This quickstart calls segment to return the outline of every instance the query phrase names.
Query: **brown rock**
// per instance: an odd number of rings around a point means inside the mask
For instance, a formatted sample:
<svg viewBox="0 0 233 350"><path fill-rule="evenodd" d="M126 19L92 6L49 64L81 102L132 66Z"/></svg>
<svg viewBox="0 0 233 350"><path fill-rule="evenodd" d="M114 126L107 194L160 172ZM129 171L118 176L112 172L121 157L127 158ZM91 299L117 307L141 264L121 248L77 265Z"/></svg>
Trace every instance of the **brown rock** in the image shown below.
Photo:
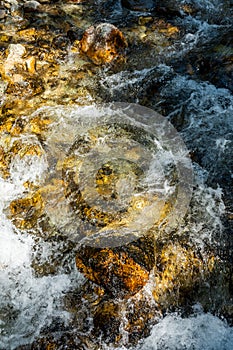
<svg viewBox="0 0 233 350"><path fill-rule="evenodd" d="M42 156L43 152L41 147L37 144L30 144L24 143L21 141L15 141L9 152L11 157L13 157L16 155L18 155L21 159L26 156Z"/></svg>
<svg viewBox="0 0 233 350"><path fill-rule="evenodd" d="M124 52L127 46L127 43L121 31L113 25L108 23L101 23L96 26L92 26L87 29L84 34L80 42L80 48L82 52L86 53L89 58L97 65L105 64L110 63L116 60L123 59L124 57Z"/></svg>
<svg viewBox="0 0 233 350"><path fill-rule="evenodd" d="M30 27L30 28L20 30L17 34L18 34L20 38L26 41L30 41L31 42L35 41L36 38L38 34L38 32L34 27Z"/></svg>
<svg viewBox="0 0 233 350"><path fill-rule="evenodd" d="M47 131L47 130L52 122L52 120L47 117L39 117L37 116L33 118L25 125L25 131L27 132L31 132L38 135L43 135L43 132Z"/></svg>
<svg viewBox="0 0 233 350"><path fill-rule="evenodd" d="M106 342L117 343L120 339L122 336L120 333L120 325L121 321L120 316L121 318L119 305L113 301L105 301L98 306L93 318L94 330L95 335L100 335L104 338Z"/></svg>
<svg viewBox="0 0 233 350"><path fill-rule="evenodd" d="M3 148L3 147L0 146L0 172L3 177L5 177L9 176L9 173L8 166L6 158L7 158L6 154Z"/></svg>
<svg viewBox="0 0 233 350"><path fill-rule="evenodd" d="M205 276L205 278L212 271L215 264L215 259L213 256L209 256L205 259L197 254L193 248L176 242L163 246L162 250L158 249L157 254L157 259L155 267L155 280L153 294L156 301L161 308L168 308L180 305L191 299L195 297L195 292Z"/></svg>
<svg viewBox="0 0 233 350"><path fill-rule="evenodd" d="M42 213L44 204L43 203L41 196L39 192L37 192L31 196L14 200L10 204L10 208L9 216L12 220L15 226L21 229L29 229L33 227Z"/></svg>
<svg viewBox="0 0 233 350"><path fill-rule="evenodd" d="M111 295L120 296L133 295L139 291L146 283L149 277L149 272L145 267L138 263L125 251L118 251L107 248L103 249L99 249L90 247L82 247L76 256L76 263L77 267L88 279L101 286Z"/></svg>

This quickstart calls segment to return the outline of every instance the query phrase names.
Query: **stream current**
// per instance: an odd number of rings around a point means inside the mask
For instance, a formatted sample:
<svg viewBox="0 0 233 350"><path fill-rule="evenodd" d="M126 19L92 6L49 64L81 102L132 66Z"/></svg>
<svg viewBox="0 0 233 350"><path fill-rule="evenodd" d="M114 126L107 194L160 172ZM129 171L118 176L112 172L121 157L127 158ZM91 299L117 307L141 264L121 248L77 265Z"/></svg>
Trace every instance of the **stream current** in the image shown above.
<svg viewBox="0 0 233 350"><path fill-rule="evenodd" d="M53 349L128 350L231 350L233 346L233 290L233 279L232 275L233 253L232 193L233 171L232 153L233 149L232 20L232 1L218 0L194 1L173 2L187 4L198 10L188 15L175 16L173 24L182 27L183 35L170 46L162 48L157 57L143 46L133 51L131 61L120 71L105 67L97 73L99 91L90 99L94 107L54 105L40 108L31 114L22 116L26 124L39 115L52 117L52 128L40 138L32 132L26 132L10 140L1 138L1 146L12 145L16 142L37 146L39 151L32 155L14 156L10 159L9 176L0 180L0 350L51 349L43 344L35 345L38 339L45 337L50 334L59 339L59 345ZM75 249L89 228L78 222L59 187L52 184L64 177L64 166L69 175L70 163L79 169L79 162L73 160L81 150L72 146L77 140L76 126L80 134L80 124L87 136L101 139L104 156L109 152L110 142L102 140L106 135L103 131L89 132L85 125L90 112L93 118L99 118L99 103L114 102L138 103L163 115L175 127L188 150L192 161L191 183L192 195L187 204L187 210L180 219L175 236L185 235L204 259L211 252L220 262L219 281L210 286L208 279L203 278L202 285L190 304L174 307L151 317L148 333L133 346L127 331L127 315L125 310L130 308L131 299L137 299L137 294L126 301L127 306L121 310L120 325L122 336L119 343L107 342L99 336L96 342L92 340L93 319L86 301L79 303L73 321L73 309L63 305L67 295L76 295L86 284L86 280L75 266ZM47 233L44 228L48 224L23 226L23 218L19 216L20 223L8 213L12 202L25 197L25 183L32 183L35 189L42 187L46 215L50 218ZM113 11L104 10L105 20L120 26L127 32L127 26L122 19L122 8L117 1ZM157 306L153 296L154 270L142 291L148 307L152 309ZM118 180L118 190L125 202L124 190L131 191L130 184L136 178L134 165L126 163L132 173L130 179L124 176ZM125 149L147 158L148 144L143 145L137 140L129 144L121 137L118 142L124 142ZM148 191L157 198L159 185L172 199L173 192L166 192L164 183L171 189L173 182L165 181L166 174L158 172L158 179L162 175L163 185L156 183L156 192ZM134 22L135 18L153 16L154 13L129 11L125 20ZM147 176L166 163L170 149L166 149L165 156L156 167L147 169ZM73 64L73 57L69 54L64 60L68 68ZM94 3L102 14L104 1L99 1ZM90 158L93 163L100 149L98 145ZM86 165L87 179L92 169L87 161ZM69 347L69 338L73 340L76 347ZM137 118L130 124L139 128ZM141 61L136 57L143 49ZM81 238L76 236L80 225ZM124 155L122 163L128 162L128 158ZM110 129L109 134L119 131ZM32 195L29 188L26 193ZM124 304L120 298L117 302Z"/></svg>

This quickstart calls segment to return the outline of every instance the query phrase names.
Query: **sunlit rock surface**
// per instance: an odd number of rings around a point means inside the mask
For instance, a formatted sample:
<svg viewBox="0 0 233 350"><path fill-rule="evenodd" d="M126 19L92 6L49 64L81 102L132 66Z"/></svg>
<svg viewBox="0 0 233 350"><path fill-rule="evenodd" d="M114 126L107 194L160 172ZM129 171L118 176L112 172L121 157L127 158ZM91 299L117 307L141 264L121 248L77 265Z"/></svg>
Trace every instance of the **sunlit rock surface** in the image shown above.
<svg viewBox="0 0 233 350"><path fill-rule="evenodd" d="M0 259L0 348L21 350L44 349L112 349L117 346L122 347L173 349L184 344L188 349L193 345L199 350L209 346L212 338L224 349L231 349L232 339L226 345L222 336L228 328L220 319L204 312L225 318L229 324L233 324L232 263L233 252L232 239L233 220L232 209L232 1L129 1L42 1L3 1L0 11L0 93L1 103L0 136L1 212ZM199 180L195 185L191 209L178 231L169 234L152 227L155 240L149 235L123 247L111 248L78 247L73 239L78 221L99 220L99 226L103 225L102 217L79 199L76 178L72 172L74 166L78 169L76 143L71 157L64 157L58 162L56 153L47 158L52 143L47 142L56 118L61 121L64 115L54 117L43 113L32 114L41 106L87 105L106 102L123 101L140 103L165 115L181 133L188 146L194 167L199 166L196 176ZM113 177L108 164L100 170L96 179L96 191L107 198L116 195L114 186L119 179L116 171ZM61 127L53 137L59 150L74 140L72 130L63 123ZM162 220L166 217L172 207L173 203L161 209ZM61 179L53 173L67 171L70 175ZM144 197L133 206L143 206ZM143 342L157 322L150 338ZM82 215L77 216L77 207L83 209ZM130 155L135 158L138 152L135 148ZM105 215L108 224L114 217ZM47 169L53 170L50 176L45 175ZM92 147L96 135L92 135ZM80 271L86 279L82 281ZM174 311L182 316L172 315Z"/></svg>
<svg viewBox="0 0 233 350"><path fill-rule="evenodd" d="M133 295L139 291L148 281L150 272L154 264L154 250L153 237L146 237L138 242L121 249L96 249L89 247L81 247L76 257L76 264L78 269L89 279L102 287L112 296L116 296L121 297Z"/></svg>
<svg viewBox="0 0 233 350"><path fill-rule="evenodd" d="M85 53L92 61L94 63L98 65L109 63L118 60L122 60L124 57L124 52L127 46L126 40L120 30L113 25L106 23L101 23L96 26L92 26L86 30L80 42L80 47L81 51Z"/></svg>

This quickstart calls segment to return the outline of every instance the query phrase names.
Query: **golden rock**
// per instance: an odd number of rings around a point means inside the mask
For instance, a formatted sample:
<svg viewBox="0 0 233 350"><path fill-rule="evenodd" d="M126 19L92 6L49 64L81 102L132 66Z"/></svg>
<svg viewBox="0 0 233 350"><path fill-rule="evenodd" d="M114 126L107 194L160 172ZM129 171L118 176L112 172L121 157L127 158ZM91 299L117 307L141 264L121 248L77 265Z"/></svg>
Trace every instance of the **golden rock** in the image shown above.
<svg viewBox="0 0 233 350"><path fill-rule="evenodd" d="M29 229L33 227L37 221L39 216L41 215L43 211L44 205L42 198L39 192L37 192L33 194L28 196L28 197L17 199L11 202L10 205L9 217L11 218L15 226L21 229Z"/></svg>
<svg viewBox="0 0 233 350"><path fill-rule="evenodd" d="M22 128L18 125L17 124L14 117L9 117L11 118L7 118L0 126L0 133L10 134L11 136L15 136L19 135L22 131Z"/></svg>
<svg viewBox="0 0 233 350"><path fill-rule="evenodd" d="M17 34L23 39L29 41L34 41L37 35L38 35L36 29L34 28L27 28L29 29L24 29L19 31Z"/></svg>
<svg viewBox="0 0 233 350"><path fill-rule="evenodd" d="M6 178L7 177L9 176L9 173L7 160L7 156L3 148L4 147L0 147L0 172L2 176Z"/></svg>
<svg viewBox="0 0 233 350"><path fill-rule="evenodd" d="M26 63L26 67L28 71L30 74L34 74L36 71L36 61L35 57L31 56L32 57L27 58L25 62Z"/></svg>
<svg viewBox="0 0 233 350"><path fill-rule="evenodd" d="M205 277L213 270L217 260L212 256L208 256L205 261L202 257L198 256L193 248L182 246L179 242L166 244L161 251L157 251L157 260L154 271L155 271L155 280L153 292L154 298L161 308L165 308L182 304L186 297L194 291L196 285L198 285L202 280Z"/></svg>
<svg viewBox="0 0 233 350"><path fill-rule="evenodd" d="M26 156L41 156L43 153L42 149L39 144L24 144L21 140L19 141L15 141L10 151L11 156L12 155L16 155L16 154L20 156L20 158L22 158Z"/></svg>
<svg viewBox="0 0 233 350"><path fill-rule="evenodd" d="M179 33L180 32L178 28L179 27L173 26L169 23L161 19L157 20L159 21L155 21L154 25L151 27L155 27L153 28L159 31L157 32L160 33L167 37L176 37Z"/></svg>
<svg viewBox="0 0 233 350"><path fill-rule="evenodd" d="M133 295L139 291L146 283L149 277L149 271L144 267L138 263L126 252L118 252L108 248L102 249L97 249L89 247L83 247L76 256L76 266L90 280L106 289L110 294L127 295Z"/></svg>
<svg viewBox="0 0 233 350"><path fill-rule="evenodd" d="M44 118L37 116L39 117L35 117L30 120L25 127L25 131L28 132L32 132L32 133L40 135L43 132L47 130L49 126L52 122L53 121L49 118Z"/></svg>
<svg viewBox="0 0 233 350"><path fill-rule="evenodd" d="M125 50L127 46L127 43L121 31L112 24L105 23L101 23L96 26L92 26L87 29L84 34L80 42L80 47L81 51L85 53L96 65L100 65L110 63L116 60L123 59Z"/></svg>

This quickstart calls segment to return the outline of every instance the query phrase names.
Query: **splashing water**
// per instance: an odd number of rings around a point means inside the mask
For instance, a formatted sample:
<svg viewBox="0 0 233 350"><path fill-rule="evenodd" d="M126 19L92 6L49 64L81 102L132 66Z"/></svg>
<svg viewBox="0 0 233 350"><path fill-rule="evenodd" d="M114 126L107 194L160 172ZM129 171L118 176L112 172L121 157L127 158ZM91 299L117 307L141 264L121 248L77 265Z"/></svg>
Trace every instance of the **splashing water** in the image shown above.
<svg viewBox="0 0 233 350"><path fill-rule="evenodd" d="M153 295L156 282L154 270L141 293L128 299L125 306L122 300L114 300L122 306L120 325L122 336L119 347L115 344L108 346L100 336L96 344L92 343L90 333L93 326L93 316L86 307L87 300L75 301L73 307L78 309L75 322L72 307L69 311L64 305L64 300L67 295L81 290L86 281L75 268L75 250L80 241L92 242L101 238L100 231L106 233L105 224L112 226L112 217L118 215L118 223L123 224L123 213L131 204L135 213L141 212L142 216L132 216L140 227L146 230L151 227L150 205L156 200L159 208L159 197L161 206L159 216L166 200L172 199L172 208L184 198L184 207L180 207L171 216L178 225L174 231L166 233L166 223L161 216L160 228L165 237L156 236L160 243L169 237L171 245L176 237L188 237L196 254L207 260L209 252L215 257L215 251L223 246L224 218L232 209L231 186L233 177L232 156L233 134L233 99L230 90L217 88L208 81L200 82L199 66L188 75L172 67L169 61L190 56L195 49L199 53L222 40L232 26L231 17L221 15L231 2L220 0L196 0L178 2L183 5L193 5L196 11L191 15L185 15L183 11L173 22L185 30L180 39L167 48L161 47L161 52L141 69L129 69L116 74L107 69L101 73L100 84L105 100L143 102L145 97L151 98L150 105L159 112L164 113L180 132L178 140L182 137L188 148L194 152L194 179L188 178L185 184L194 184L192 195L182 190L178 198L176 184L177 174L182 178L182 170L190 167L186 148L180 143L172 145L173 157L169 144L163 143L159 137L152 137L146 120L137 120L131 115L135 129L125 131L124 137L117 136L118 145L110 140L110 135L120 131L112 126L107 134L96 127L96 120L102 116L98 107L59 106L43 108L26 118L29 124L32 118L46 114L52 119L50 131L44 133L40 140L32 133L26 133L21 137L14 137L11 146L18 140L30 148L22 154L11 155L7 178L0 178L0 350L13 350L26 344L28 350L35 340L49 333L61 334L65 328L70 337L84 339L77 348L108 350L115 348L119 350L232 350L233 331L223 318L217 317L222 314L222 303L232 309L232 295L226 294L224 277L230 279L230 272L217 271L220 283L213 272L213 285L203 278L200 292L188 316L168 310L165 316L155 313L149 326L151 334L130 349L130 333L126 327L128 320L127 307L134 313L134 300L140 300L142 293L151 309L158 307ZM122 16L121 2L117 2L115 10L104 18L116 21ZM77 205L76 196L81 191L84 198L83 203L90 206ZM40 204L35 212L27 205L38 199ZM119 161L116 156L120 149L119 144L125 149ZM38 152L30 153L31 143L37 148ZM129 174L119 172L118 167L127 169ZM146 18L151 14L129 14ZM25 225L25 215L29 217L30 225ZM182 165L180 173L176 171L180 160ZM95 149L84 160L93 144ZM230 210L225 203L225 197L229 198ZM115 159L111 163L107 157L108 153ZM178 261L182 265L182 251L177 250L181 257ZM25 205L25 210L17 211L18 207ZM130 230L135 234L135 226L129 226ZM231 245L231 234L226 237ZM112 112L108 109L110 123ZM104 215L108 210L113 216ZM155 96L159 89L159 101ZM153 148L155 157L150 157ZM89 325L86 329L79 324ZM98 1L100 7L105 1ZM179 290L179 276L176 281ZM134 140L128 141L129 134ZM87 121L91 124L91 128L87 127ZM109 230L111 240L113 231ZM228 255L226 263L231 261ZM220 261L218 254L215 261ZM61 348L68 346L64 343Z"/></svg>
<svg viewBox="0 0 233 350"><path fill-rule="evenodd" d="M176 315L171 315L167 316L156 326L153 329L150 337L146 339L144 344L137 348L143 350L158 350L162 349L171 350L178 350L182 349L189 350L195 349L196 350L229 350L232 348L233 334L233 330L225 322L214 316L209 314L198 314L187 318L182 318Z"/></svg>
<svg viewBox="0 0 233 350"><path fill-rule="evenodd" d="M48 275L36 276L32 263L35 248L39 241L42 251L41 258L44 262L50 258L52 253L55 257L61 253L53 249L62 249L58 244L54 246L47 242L37 238L33 234L25 233L22 229L14 227L5 214L5 209L11 201L21 197L25 191L24 183L30 181L42 185L51 178L51 169L55 169L55 173L64 176L59 167L49 168L49 164L56 159L63 169L67 155L77 157L78 154L84 155L85 148L77 147L77 134L74 130L74 126L79 124L85 132L90 109L97 119L102 115L100 110L91 108L68 108L58 107L44 109L45 113L58 116L53 123L46 142L47 154L38 159L38 155L29 162L28 156L21 161L13 159L13 165L9 167L11 175L9 180L1 180L1 226L0 285L0 292L1 296L0 309L1 322L0 326L1 338L0 348L14 349L20 345L31 343L42 331L50 326L54 321L69 325L70 315L63 307L62 298L69 290L82 285L83 280L75 269L73 263L69 261L69 274L62 267L56 275ZM220 190L214 190L205 186L204 182L200 182L201 170L197 168L195 177L197 182L192 201L189 221L183 224L181 232L189 230L195 242L201 246L207 238L210 242L214 231L218 231L221 226L221 222L219 218L224 211ZM194 337L193 349L198 349L199 343L202 343L202 334L195 339L195 329L202 329L203 321L209 319L219 327L219 332L224 331L231 336L231 332L224 323L209 315L202 315L185 320L171 315L167 317L156 326L151 335L145 342L142 349L160 349L164 343L168 349L172 348L174 340L182 327L182 322L186 323L187 331L184 335L184 344L188 336ZM169 139L163 144L159 142L163 136L161 128L155 143L157 150L157 161L149 166L147 176L143 181L153 188L160 177L153 174L160 174L165 181L163 170L167 167L169 172L171 149L167 152L162 149L169 146ZM99 144L102 151L110 145L105 131L103 140L101 128L94 134L92 121L90 130L94 139L98 136L100 138L96 144L99 152ZM152 144L149 136L146 146L134 141L130 143L130 152L134 155L134 147L142 146L143 158L147 159L147 146L151 150ZM171 151L177 151L177 159L183 160L187 150L179 148L178 137ZM171 334L164 335L164 330L168 323L171 324ZM161 193L170 195L170 186L166 179L167 187ZM70 165L78 164L76 160L68 164L64 169L71 171ZM124 177L117 189L125 184L128 180ZM56 206L55 212L48 210L49 215L53 212L52 221L56 216ZM72 230L68 224L68 231L64 235L69 236ZM184 164L187 168L191 165L186 158ZM103 165L95 162L98 166L96 172ZM127 342L127 332L122 342ZM134 122L138 130L139 120ZM153 277L147 288L153 285ZM53 205L53 198L52 202L48 201L47 206ZM135 152L136 159L141 152ZM191 325L194 333L189 333ZM211 333L210 329L206 327L206 331ZM82 114L83 122L79 121ZM99 160L106 162L100 156ZM59 219L55 224L60 225ZM107 113L112 113L110 108ZM124 160L126 152L126 147L124 153ZM68 205L65 199L65 207ZM219 201L219 206L215 205ZM125 147L129 146L126 142ZM62 229L66 226L61 225ZM37 113L41 113L41 109ZM159 166L163 171L159 170Z"/></svg>
<svg viewBox="0 0 233 350"><path fill-rule="evenodd" d="M36 244L35 238L17 230L7 218L4 212L5 207L14 199L22 195L24 190L23 182L28 181L38 181L39 177L40 179L47 168L46 160L33 159L30 163L28 158L25 162L17 160L11 168L11 179L6 181L0 179L0 223L0 296L0 349L15 349L17 346L30 343L39 335L42 328L49 326L53 319L61 319L63 323L70 318L67 312L60 310L60 299L65 292L69 290L71 284L81 284L83 280L78 273L67 275L63 273L53 276L36 277L31 265L32 263L32 254Z"/></svg>

